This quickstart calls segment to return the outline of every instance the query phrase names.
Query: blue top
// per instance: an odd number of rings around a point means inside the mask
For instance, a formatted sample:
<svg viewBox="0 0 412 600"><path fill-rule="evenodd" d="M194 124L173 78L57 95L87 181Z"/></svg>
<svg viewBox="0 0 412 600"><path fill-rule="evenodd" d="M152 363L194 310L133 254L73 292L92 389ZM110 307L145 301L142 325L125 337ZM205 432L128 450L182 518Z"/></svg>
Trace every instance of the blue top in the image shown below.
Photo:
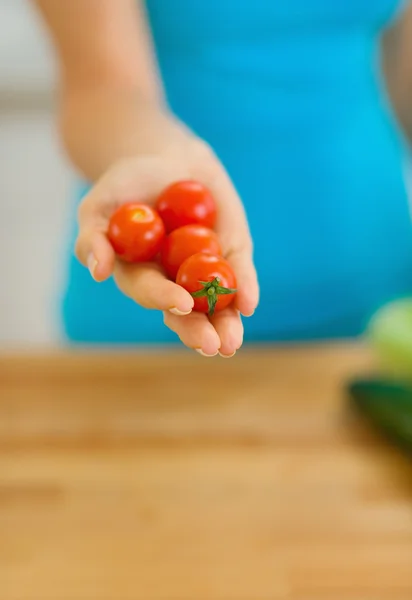
<svg viewBox="0 0 412 600"><path fill-rule="evenodd" d="M246 207L255 244L255 257L261 285L261 305L253 318L246 320L246 339L253 341L352 336L360 332L373 312L387 300L412 292L412 233L404 178L405 148L381 85L378 50L379 34L401 8L398 0L172 0L146 0L161 70L171 108L214 148L234 180ZM71 340L97 342L164 342L176 339L163 325L161 314L142 310L120 294L112 281L96 286L85 269L71 258L64 304L64 321L67 334Z"/></svg>

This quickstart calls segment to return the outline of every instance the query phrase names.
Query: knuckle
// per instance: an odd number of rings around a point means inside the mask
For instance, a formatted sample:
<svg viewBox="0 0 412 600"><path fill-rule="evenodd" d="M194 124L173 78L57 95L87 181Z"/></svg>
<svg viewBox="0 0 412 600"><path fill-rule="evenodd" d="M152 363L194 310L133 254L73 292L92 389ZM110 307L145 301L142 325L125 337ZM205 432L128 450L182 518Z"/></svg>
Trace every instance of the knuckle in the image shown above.
<svg viewBox="0 0 412 600"><path fill-rule="evenodd" d="M92 188L88 194L83 198L79 205L77 209L77 221L80 227L91 227L96 220L99 213L99 196L96 188Z"/></svg>
<svg viewBox="0 0 412 600"><path fill-rule="evenodd" d="M244 251L248 256L252 257L254 252L254 246L252 238L248 235L247 234L244 244Z"/></svg>
<svg viewBox="0 0 412 600"><path fill-rule="evenodd" d="M163 313L163 321L164 325L173 331L174 331L173 322L173 316L168 310L164 310Z"/></svg>
<svg viewBox="0 0 412 600"><path fill-rule="evenodd" d="M136 286L133 285L128 278L128 274L124 273L123 268L118 267L113 274L113 278L116 285L122 294L123 294L128 298L139 304L136 294Z"/></svg>
<svg viewBox="0 0 412 600"><path fill-rule="evenodd" d="M254 250L253 240L248 229L247 224L243 230L238 232L237 239L233 240L232 245L233 251L238 254L246 258L252 258Z"/></svg>
<svg viewBox="0 0 412 600"><path fill-rule="evenodd" d="M88 204L87 199L84 199L79 205L77 209L77 221L80 223L84 221L87 215L88 209Z"/></svg>
<svg viewBox="0 0 412 600"><path fill-rule="evenodd" d="M199 164L204 172L215 173L221 168L219 161L214 151L210 145L206 142L202 140L196 141L192 150L192 156L198 166Z"/></svg>
<svg viewBox="0 0 412 600"><path fill-rule="evenodd" d="M123 287L127 295L138 304L145 308L149 308L149 303L144 301L146 299L145 294L146 290L143 287L138 277L134 277L130 274L126 274L125 278L123 282Z"/></svg>
<svg viewBox="0 0 412 600"><path fill-rule="evenodd" d="M84 262L83 249L83 241L81 236L78 236L75 242L74 251L76 257L80 262Z"/></svg>
<svg viewBox="0 0 412 600"><path fill-rule="evenodd" d="M132 281L130 285L129 296L140 306L148 310L154 310L158 308L158 304L154 295L150 287L145 284L144 281L139 282L137 278Z"/></svg>
<svg viewBox="0 0 412 600"><path fill-rule="evenodd" d="M167 310L166 310L164 311L163 312L163 321L165 326L178 336L179 340L183 342L181 335L181 333L179 330L179 323L173 315Z"/></svg>
<svg viewBox="0 0 412 600"><path fill-rule="evenodd" d="M209 143L204 140L197 140L195 144L195 150L198 156L205 158L207 158L210 160L216 160L216 156L213 149Z"/></svg>

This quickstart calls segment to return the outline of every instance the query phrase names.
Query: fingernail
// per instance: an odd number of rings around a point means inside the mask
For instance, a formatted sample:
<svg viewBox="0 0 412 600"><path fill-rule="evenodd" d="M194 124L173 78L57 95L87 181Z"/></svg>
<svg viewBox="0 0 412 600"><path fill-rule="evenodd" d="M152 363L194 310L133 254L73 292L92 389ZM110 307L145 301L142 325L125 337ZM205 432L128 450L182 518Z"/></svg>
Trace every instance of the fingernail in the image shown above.
<svg viewBox="0 0 412 600"><path fill-rule="evenodd" d="M186 316L188 315L193 311L191 310L184 312L181 311L174 307L170 309L169 308L169 312L177 316Z"/></svg>
<svg viewBox="0 0 412 600"><path fill-rule="evenodd" d="M217 355L219 353L217 352L214 354L208 354L204 353L202 349L200 348L196 348L195 350L201 355L205 357L213 357Z"/></svg>
<svg viewBox="0 0 412 600"><path fill-rule="evenodd" d="M92 277L96 282L97 280L95 276L95 272L98 265L98 261L96 259L93 254L90 254L88 258L87 265L88 263L88 268Z"/></svg>
<svg viewBox="0 0 412 600"><path fill-rule="evenodd" d="M219 352L219 355L223 358L228 359L233 357L234 355L235 357L236 352L236 351L232 353L233 354L227 355L223 354Z"/></svg>

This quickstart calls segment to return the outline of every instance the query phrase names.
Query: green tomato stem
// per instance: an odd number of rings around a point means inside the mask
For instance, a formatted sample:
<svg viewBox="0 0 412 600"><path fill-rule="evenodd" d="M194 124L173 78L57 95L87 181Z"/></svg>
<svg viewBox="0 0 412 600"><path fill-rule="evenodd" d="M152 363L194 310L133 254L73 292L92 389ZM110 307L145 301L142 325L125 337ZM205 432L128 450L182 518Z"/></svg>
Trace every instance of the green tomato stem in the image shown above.
<svg viewBox="0 0 412 600"><path fill-rule="evenodd" d="M217 277L208 282L200 281L198 282L203 286L202 289L192 293L192 297L197 298L206 297L208 304L208 315L213 316L215 311L216 305L218 301L220 295L227 295L236 293L238 291L235 289L227 288L220 286L220 279Z"/></svg>

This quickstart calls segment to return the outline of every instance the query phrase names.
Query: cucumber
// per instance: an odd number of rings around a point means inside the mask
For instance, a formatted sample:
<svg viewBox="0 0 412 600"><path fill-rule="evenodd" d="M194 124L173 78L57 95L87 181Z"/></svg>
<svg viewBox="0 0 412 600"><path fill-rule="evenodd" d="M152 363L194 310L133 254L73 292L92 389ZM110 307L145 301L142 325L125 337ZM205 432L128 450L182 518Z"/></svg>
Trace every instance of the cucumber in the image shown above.
<svg viewBox="0 0 412 600"><path fill-rule="evenodd" d="M408 383L397 382L381 379L359 379L350 383L347 389L352 405L366 417L379 431L387 436L390 440L412 456L412 385Z"/></svg>

